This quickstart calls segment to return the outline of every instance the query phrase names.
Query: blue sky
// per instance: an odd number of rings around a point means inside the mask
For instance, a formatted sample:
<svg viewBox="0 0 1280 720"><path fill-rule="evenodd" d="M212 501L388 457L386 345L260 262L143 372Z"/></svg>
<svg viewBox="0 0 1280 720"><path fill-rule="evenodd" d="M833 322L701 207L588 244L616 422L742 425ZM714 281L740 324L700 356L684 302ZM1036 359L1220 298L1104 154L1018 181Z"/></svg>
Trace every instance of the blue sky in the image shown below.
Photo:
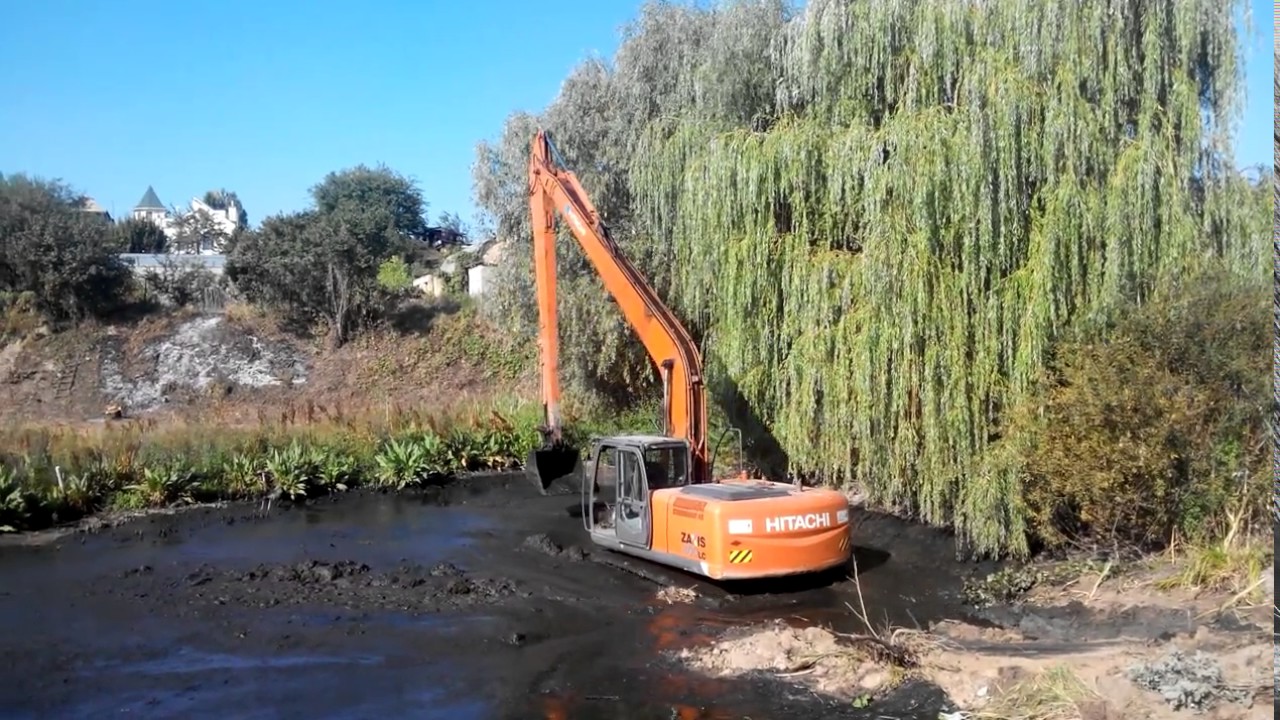
<svg viewBox="0 0 1280 720"><path fill-rule="evenodd" d="M208 189L223 187L238 192L255 226L266 215L305 208L308 189L329 171L361 163L384 163L417 179L429 204L432 221L444 210L473 220L470 169L477 140L498 137L504 118L514 109L539 110L552 100L573 65L591 54L613 55L621 27L641 5L633 0L563 0L546 4L517 0L394 0L271 2L166 3L155 0L42 0L6 3L0 43L0 171L60 178L95 198L115 216L125 215L151 184L164 203L182 206ZM1247 55L1248 102L1237 138L1238 164L1271 164L1271 4L1250 0L1255 21Z"/></svg>

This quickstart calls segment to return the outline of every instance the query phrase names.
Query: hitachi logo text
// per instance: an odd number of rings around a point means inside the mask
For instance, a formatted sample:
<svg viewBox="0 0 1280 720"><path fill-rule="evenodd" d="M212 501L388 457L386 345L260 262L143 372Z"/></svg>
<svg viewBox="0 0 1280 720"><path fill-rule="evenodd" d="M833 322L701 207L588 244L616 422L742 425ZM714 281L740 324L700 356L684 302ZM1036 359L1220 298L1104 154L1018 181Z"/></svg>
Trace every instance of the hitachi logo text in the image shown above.
<svg viewBox="0 0 1280 720"><path fill-rule="evenodd" d="M765 524L766 532L788 532L802 529L807 530L830 527L831 523L830 513L809 513L802 515L783 516L766 519Z"/></svg>

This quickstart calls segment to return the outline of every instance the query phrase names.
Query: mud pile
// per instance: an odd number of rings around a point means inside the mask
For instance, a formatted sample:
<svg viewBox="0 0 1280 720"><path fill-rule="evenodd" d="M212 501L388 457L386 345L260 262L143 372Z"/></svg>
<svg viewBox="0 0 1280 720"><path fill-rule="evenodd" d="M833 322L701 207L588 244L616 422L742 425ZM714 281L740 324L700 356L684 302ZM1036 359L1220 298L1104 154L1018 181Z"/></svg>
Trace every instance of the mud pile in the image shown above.
<svg viewBox="0 0 1280 720"><path fill-rule="evenodd" d="M857 646L820 627L795 628L778 621L752 627L732 630L711 646L681 650L677 656L692 667L715 677L732 677L744 675L758 675L792 678L820 693L847 700L869 697L884 692L899 679L891 668L877 662L865 648Z"/></svg>
<svg viewBox="0 0 1280 720"><path fill-rule="evenodd" d="M1130 667L1128 676L1136 685L1157 693L1175 710L1190 709L1201 711L1213 708L1220 702L1245 703L1251 698L1243 688L1226 686L1221 666L1211 655L1198 651L1189 655L1175 649L1160 659L1147 663L1140 663Z"/></svg>
<svg viewBox="0 0 1280 720"><path fill-rule="evenodd" d="M414 564L404 564L388 572L374 572L368 565L352 561L326 562L311 560L289 565L260 565L246 572L220 569L205 564L168 585L167 590L188 603L234 604L252 607L271 607L290 604L326 605L365 609L374 608L422 612L437 612L496 604L512 599L526 598L532 595L508 578L474 576L447 561L428 568ZM146 579L150 574L149 567L124 572L121 579L142 584L141 592L146 593Z"/></svg>
<svg viewBox="0 0 1280 720"><path fill-rule="evenodd" d="M539 533L526 537L522 544L523 549L547 555L551 557L564 558L576 562L585 560L589 557L584 549L579 546L571 546L567 548L561 546L544 533Z"/></svg>

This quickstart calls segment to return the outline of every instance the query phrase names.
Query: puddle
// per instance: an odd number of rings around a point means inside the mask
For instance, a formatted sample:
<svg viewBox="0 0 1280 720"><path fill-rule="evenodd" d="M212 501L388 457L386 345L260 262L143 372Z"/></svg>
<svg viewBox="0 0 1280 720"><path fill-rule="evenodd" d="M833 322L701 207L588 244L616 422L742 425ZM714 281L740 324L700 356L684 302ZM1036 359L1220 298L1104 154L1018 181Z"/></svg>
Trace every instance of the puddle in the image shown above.
<svg viewBox="0 0 1280 720"><path fill-rule="evenodd" d="M254 511L242 508L240 514L218 508L138 520L116 530L113 539L84 535L71 535L46 548L7 547L0 557L6 582L20 583L24 577L48 581L80 582L99 575L114 575L144 567L202 563L246 568L260 564L290 564L306 560L337 561L358 554L370 565L391 565L407 562L429 565L455 557L474 546L474 536L493 527L492 519L470 509L426 503L401 496L370 494L295 508L273 508L271 517L245 521L236 518ZM60 549L111 544L95 553L60 553Z"/></svg>
<svg viewBox="0 0 1280 720"><path fill-rule="evenodd" d="M308 708L299 716L334 718L412 717L427 720L487 720L493 716L491 702L453 678L448 667L385 668L380 662L366 663L363 658L292 658L281 664L276 657L267 662L246 658L193 653L188 659L198 666L180 671L182 676L161 682L156 679L169 671L151 672L152 666L134 667L117 676L88 701L59 706L54 716L94 718L123 714L146 717L187 718L276 718L284 716L280 708Z"/></svg>
<svg viewBox="0 0 1280 720"><path fill-rule="evenodd" d="M254 657L205 652L190 648L182 648L171 655L146 661L126 663L107 661L95 663L95 672L134 672L153 675L206 672L217 670L241 670L287 668L316 665L371 665L381 663L384 658L373 656L340 657L275 655L264 657Z"/></svg>

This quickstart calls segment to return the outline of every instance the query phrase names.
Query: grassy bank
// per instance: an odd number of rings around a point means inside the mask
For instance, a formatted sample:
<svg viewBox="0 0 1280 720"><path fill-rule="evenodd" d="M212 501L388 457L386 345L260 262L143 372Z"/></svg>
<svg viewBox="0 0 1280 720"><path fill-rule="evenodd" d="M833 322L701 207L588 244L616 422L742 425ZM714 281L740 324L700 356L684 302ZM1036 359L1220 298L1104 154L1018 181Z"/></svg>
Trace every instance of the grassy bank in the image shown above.
<svg viewBox="0 0 1280 720"><path fill-rule="evenodd" d="M288 502L364 486L405 489L436 481L459 472L518 468L540 440L541 407L516 399L491 403L468 412L432 412L396 407L347 415L314 407L253 426L213 426L183 423L165 424L144 420L85 427L31 427L0 430L0 530L9 532L34 530L73 521L102 510L154 508L186 503L249 499L271 495ZM583 449L592 435L645 428L648 420L644 409L620 415L570 414L569 441Z"/></svg>

